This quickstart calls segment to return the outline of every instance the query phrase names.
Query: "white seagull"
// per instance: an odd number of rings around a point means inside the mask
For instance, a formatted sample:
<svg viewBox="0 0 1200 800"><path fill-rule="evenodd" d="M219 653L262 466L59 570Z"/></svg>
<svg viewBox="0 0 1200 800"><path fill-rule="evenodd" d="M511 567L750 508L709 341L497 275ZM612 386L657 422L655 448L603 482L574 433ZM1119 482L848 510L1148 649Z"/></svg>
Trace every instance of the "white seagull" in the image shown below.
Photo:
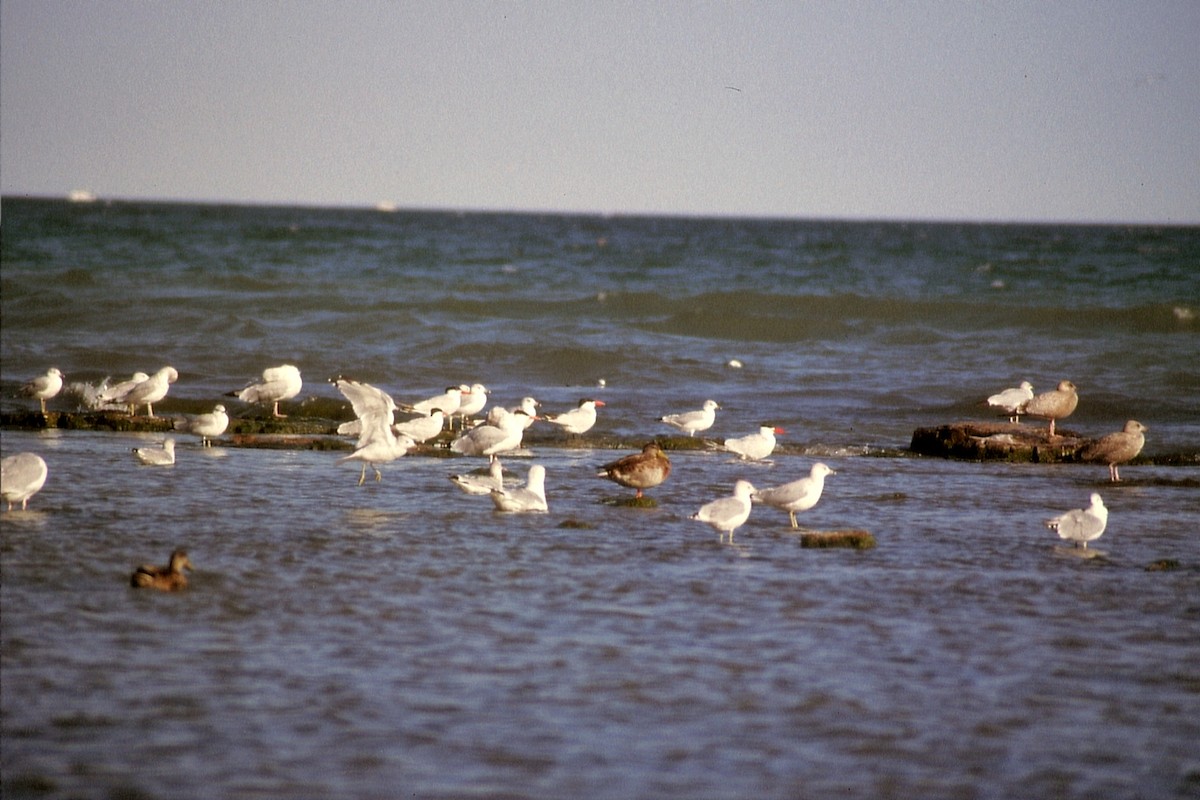
<svg viewBox="0 0 1200 800"><path fill-rule="evenodd" d="M538 463L530 466L527 482L524 487L509 490L503 489L496 489L491 491L490 495L497 510L503 512L543 512L548 511L544 485L546 472L544 467Z"/></svg>
<svg viewBox="0 0 1200 800"><path fill-rule="evenodd" d="M44 375L36 377L23 385L20 390L23 395L34 397L39 401L42 415L46 415L46 401L58 395L63 387L63 375L57 367L50 367Z"/></svg>
<svg viewBox="0 0 1200 800"><path fill-rule="evenodd" d="M753 500L788 512L792 528L798 528L796 513L810 509L816 505L822 495L825 477L837 473L823 463L815 463L811 469L809 476L780 486L756 491L753 495Z"/></svg>
<svg viewBox="0 0 1200 800"><path fill-rule="evenodd" d="M173 367L165 366L144 381L134 386L124 397L123 403L129 406L131 416L135 415L137 406L145 404L147 408L147 415L154 419L153 403L160 401L167 395L170 384L178 380L179 374Z"/></svg>
<svg viewBox="0 0 1200 800"><path fill-rule="evenodd" d="M661 421L666 424L675 427L691 436L698 432L709 429L715 423L715 411L721 407L714 401L710 399L705 401L701 410L686 412L678 414L668 415L661 417Z"/></svg>
<svg viewBox="0 0 1200 800"><path fill-rule="evenodd" d="M496 424L483 424L472 428L451 443L450 450L465 455L493 457L501 453L520 449L525 429L524 412L519 411L511 413L500 407L495 417Z"/></svg>
<svg viewBox="0 0 1200 800"><path fill-rule="evenodd" d="M442 394L428 398L412 405L401 404L400 408L405 411L428 416L435 408L441 410L447 417L451 417L458 412L461 405L463 390L461 386L450 386Z"/></svg>
<svg viewBox="0 0 1200 800"><path fill-rule="evenodd" d="M751 498L755 490L752 484L744 480L738 480L735 484L733 496L719 499L705 504L691 518L708 524L721 533L729 533L731 541L735 530L746 522L751 512L752 502Z"/></svg>
<svg viewBox="0 0 1200 800"><path fill-rule="evenodd" d="M300 371L297 367L289 364L264 369L261 381L229 394L248 404L273 403L272 415L277 418L287 417L279 412L279 402L296 397L301 391L303 384Z"/></svg>
<svg viewBox="0 0 1200 800"><path fill-rule="evenodd" d="M784 428L772 426L760 426L759 432L742 437L725 440L724 445L726 450L736 453L744 460L761 460L770 456L776 445L776 435L785 433Z"/></svg>
<svg viewBox="0 0 1200 800"><path fill-rule="evenodd" d="M560 427L569 434L580 435L593 428L597 420L597 408L605 405L604 401L592 399L581 399L576 408L558 415L542 415L545 420Z"/></svg>
<svg viewBox="0 0 1200 800"><path fill-rule="evenodd" d="M459 385L462 391L459 408L456 413L461 417L462 427L465 427L466 418L473 416L481 412L487 404L489 390L483 384L475 383L469 386L465 384Z"/></svg>
<svg viewBox="0 0 1200 800"><path fill-rule="evenodd" d="M138 448L133 448L133 452L140 462L149 465L166 466L175 464L175 442L173 438L168 438L163 441L161 448L146 447Z"/></svg>
<svg viewBox="0 0 1200 800"><path fill-rule="evenodd" d="M1108 519L1108 511L1098 493L1091 493L1090 498L1090 506L1086 509L1075 509L1045 521L1046 527L1056 531L1060 537L1086 549L1088 542L1099 538L1106 528Z"/></svg>
<svg viewBox="0 0 1200 800"><path fill-rule="evenodd" d="M24 452L0 459L0 497L7 505L7 509L11 512L14 504L20 502L22 510L26 510L28 500L38 492L44 485L48 475L47 465L41 457L31 452Z"/></svg>
<svg viewBox="0 0 1200 800"><path fill-rule="evenodd" d="M987 398L987 404L991 407L1002 410L1009 416L1010 422L1016 423L1020 415L1025 413L1025 406L1034 396L1032 384L1028 381L1023 381L1019 387L1008 388Z"/></svg>
<svg viewBox="0 0 1200 800"><path fill-rule="evenodd" d="M467 473L451 475L450 479L459 489L468 494L475 495L488 495L494 490L501 490L505 488L502 464L498 458L491 461L486 475Z"/></svg>
<svg viewBox="0 0 1200 800"><path fill-rule="evenodd" d="M519 412L523 415L520 419L524 429L528 429L539 417L537 412L541 405L536 399L530 396L525 396L518 406L511 409L511 413L515 413Z"/></svg>
<svg viewBox="0 0 1200 800"><path fill-rule="evenodd" d="M202 447L211 447L211 440L222 435L228 427L230 420L224 404L216 404L211 412L198 415L189 419L178 420L174 428L201 437Z"/></svg>
<svg viewBox="0 0 1200 800"><path fill-rule="evenodd" d="M104 404L127 405L126 398L135 387L149 379L149 374L140 371L134 373L129 380L124 381L111 385L104 385L97 393L97 404Z"/></svg>
<svg viewBox="0 0 1200 800"><path fill-rule="evenodd" d="M358 485L363 485L368 464L375 471L376 481L381 481L382 475L378 465L402 457L415 443L407 436L397 437L392 428L392 416L396 406L392 398L386 393L371 385L343 378L334 381L336 387L351 402L354 412L361 421L361 432L354 452L340 459L338 464L357 459L363 464Z"/></svg>
<svg viewBox="0 0 1200 800"><path fill-rule="evenodd" d="M407 435L417 443L424 443L440 434L445 424L446 415L439 409L434 409L427 415L403 422L393 424L393 430L398 435Z"/></svg>

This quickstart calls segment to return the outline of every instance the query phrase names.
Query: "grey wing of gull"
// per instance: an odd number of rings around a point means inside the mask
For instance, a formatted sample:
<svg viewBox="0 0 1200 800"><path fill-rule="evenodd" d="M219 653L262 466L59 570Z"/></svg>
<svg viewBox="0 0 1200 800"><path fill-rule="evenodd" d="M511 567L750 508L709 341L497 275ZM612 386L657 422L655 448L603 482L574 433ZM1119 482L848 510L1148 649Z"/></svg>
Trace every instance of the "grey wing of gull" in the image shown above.
<svg viewBox="0 0 1200 800"><path fill-rule="evenodd" d="M701 514L705 519L713 521L725 521L735 517L744 511L744 505L738 498L730 497L720 499L705 505L701 510Z"/></svg>
<svg viewBox="0 0 1200 800"><path fill-rule="evenodd" d="M341 379L336 382L337 389L351 402L353 411L362 422L361 430L359 434L359 448L381 436L386 438L390 432L390 426L392 422L392 412L396 405L389 395L376 387L355 381Z"/></svg>

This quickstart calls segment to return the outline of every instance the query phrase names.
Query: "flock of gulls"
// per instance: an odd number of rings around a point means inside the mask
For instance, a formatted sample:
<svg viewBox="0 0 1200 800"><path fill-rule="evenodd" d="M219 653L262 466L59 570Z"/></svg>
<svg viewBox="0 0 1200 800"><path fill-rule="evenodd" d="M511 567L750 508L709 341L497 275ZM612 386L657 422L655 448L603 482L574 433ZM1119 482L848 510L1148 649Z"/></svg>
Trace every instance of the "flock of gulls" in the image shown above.
<svg viewBox="0 0 1200 800"><path fill-rule="evenodd" d="M540 404L530 396L512 409L493 404L481 421L474 418L488 407L488 389L480 383L451 386L440 394L412 404L398 403L381 388L340 376L330 382L350 403L356 418L339 426L338 434L357 438L353 451L338 461L361 463L358 485L364 485L369 466L377 482L383 479L380 466L400 458L416 446L451 430L450 450L461 455L488 458L488 470L449 476L454 485L467 494L489 496L499 513L547 512L544 465L532 464L523 485L506 481L499 456L521 449L524 433L537 419L556 426L570 436L580 436L594 427L602 400L584 398L577 407L558 414L539 413ZM821 498L826 477L837 474L824 463L815 463L807 476L775 487L757 490L748 480L736 480L732 495L707 502L691 517L730 537L747 521L755 502L787 512L792 529L799 528L796 514L813 508ZM175 369L166 365L152 375L139 372L126 381L81 388L86 403L95 408L121 408L132 416L144 405L147 416L154 417L153 404L162 400L179 376ZM1055 438L1055 422L1074 413L1079 400L1075 384L1063 379L1053 391L1035 395L1029 381L988 397L986 403L1016 422L1024 415L1049 420L1049 436ZM635 500L670 477L672 463L658 442L650 441L640 451L602 465L597 475L636 491ZM49 468L36 453L24 452L1 459L0 493L10 512L18 502L23 510L47 480ZM228 394L249 405L270 405L273 417L283 418L278 405L299 395L303 384L299 368L287 364L263 370L261 379ZM1122 430L1089 442L1080 452L1080 459L1108 465L1111 481L1121 481L1117 467L1141 453L1147 427L1130 419ZM1109 514L1100 495L1092 492L1088 508L1072 510L1045 521L1059 536L1084 549L1104 532ZM176 550L166 566L142 565L131 576L131 586L173 590L187 586L184 569L192 569L186 551ZM230 421L225 405L217 404L210 413L172 418L175 429L198 437L203 448L225 433ZM763 424L754 434L724 440L723 449L747 461L761 461L771 456L782 428ZM700 409L662 416L659 421L693 438L714 425L719 404L707 399ZM38 400L42 411L64 388L64 375L56 367L23 385L22 394ZM168 436L160 447L138 447L132 452L143 464L163 466L175 463L175 441ZM398 412L410 418L397 421Z"/></svg>
<svg viewBox="0 0 1200 800"><path fill-rule="evenodd" d="M1025 380L1017 387L1009 388L987 398L987 404L1007 414L1011 422L1017 422L1022 414L1049 420L1049 438L1055 438L1055 421L1068 417L1076 410L1079 400L1076 386L1070 380L1061 380L1054 390L1035 395L1031 384ZM1136 420L1127 420L1121 431L1107 434L1086 444L1079 452L1079 460L1108 465L1110 481L1120 482L1119 465L1135 458L1142 450L1148 428ZM1086 549L1087 543L1100 537L1107 527L1108 511L1099 493L1091 493L1088 508L1075 509L1047 520L1045 524L1063 539Z"/></svg>

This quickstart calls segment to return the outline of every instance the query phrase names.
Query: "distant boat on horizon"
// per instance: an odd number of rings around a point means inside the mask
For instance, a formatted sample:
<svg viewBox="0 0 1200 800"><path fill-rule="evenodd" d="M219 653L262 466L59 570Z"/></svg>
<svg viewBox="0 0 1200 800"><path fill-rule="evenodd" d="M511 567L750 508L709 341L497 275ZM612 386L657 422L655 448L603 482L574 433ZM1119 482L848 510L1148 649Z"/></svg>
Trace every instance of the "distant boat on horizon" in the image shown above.
<svg viewBox="0 0 1200 800"><path fill-rule="evenodd" d="M97 198L96 194L86 189L73 189L68 193L67 198L69 202L76 203L89 203L96 202Z"/></svg>
<svg viewBox="0 0 1200 800"><path fill-rule="evenodd" d="M375 210L382 212L389 213L397 211L397 206L394 202L388 201L381 201L375 204Z"/></svg>

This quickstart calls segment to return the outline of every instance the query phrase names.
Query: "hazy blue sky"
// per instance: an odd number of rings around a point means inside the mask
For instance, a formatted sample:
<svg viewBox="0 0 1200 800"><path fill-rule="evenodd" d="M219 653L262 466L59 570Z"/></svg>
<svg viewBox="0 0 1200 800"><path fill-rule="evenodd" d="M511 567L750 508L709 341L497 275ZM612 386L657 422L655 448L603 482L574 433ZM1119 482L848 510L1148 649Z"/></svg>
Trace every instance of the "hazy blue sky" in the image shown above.
<svg viewBox="0 0 1200 800"><path fill-rule="evenodd" d="M105 197L365 205L388 199L403 207L924 219L1200 222L1200 2L931 2L591 2L420 2L0 0L0 188L6 193L61 195L83 186Z"/></svg>

